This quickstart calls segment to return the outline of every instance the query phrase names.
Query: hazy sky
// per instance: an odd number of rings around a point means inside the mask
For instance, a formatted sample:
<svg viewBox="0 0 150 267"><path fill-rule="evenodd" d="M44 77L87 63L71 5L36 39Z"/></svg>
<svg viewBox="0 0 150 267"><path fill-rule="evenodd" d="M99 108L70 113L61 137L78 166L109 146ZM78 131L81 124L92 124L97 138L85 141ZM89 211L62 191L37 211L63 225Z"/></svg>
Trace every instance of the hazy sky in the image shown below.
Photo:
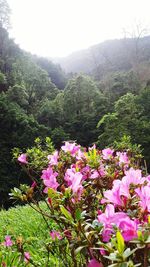
<svg viewBox="0 0 150 267"><path fill-rule="evenodd" d="M10 6L12 11L11 20L12 27L10 34L21 47L26 50L39 55L53 57L65 56L76 50L83 49L107 39L119 38L123 37L123 28L130 29L135 26L135 24L140 22L144 28L145 27L150 28L150 0L8 0Z"/></svg>

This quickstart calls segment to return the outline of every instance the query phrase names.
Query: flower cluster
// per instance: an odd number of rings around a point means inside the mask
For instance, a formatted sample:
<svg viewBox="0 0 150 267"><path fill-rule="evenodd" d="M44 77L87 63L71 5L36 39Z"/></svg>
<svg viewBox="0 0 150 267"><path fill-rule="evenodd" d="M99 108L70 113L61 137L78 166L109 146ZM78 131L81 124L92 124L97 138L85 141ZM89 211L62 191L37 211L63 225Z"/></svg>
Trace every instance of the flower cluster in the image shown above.
<svg viewBox="0 0 150 267"><path fill-rule="evenodd" d="M102 151L98 150L95 145L87 150L74 142L65 142L61 149L48 156L48 167L42 171L40 179L44 196L50 208L50 212L54 218L56 218L57 225L61 225L61 233L54 230L49 234L54 241L58 239L61 243L65 238L69 244L71 251L71 255L76 255L73 251L79 250L87 263L88 267L108 266L110 263L121 262L128 262L128 257L133 259L136 257L136 262L142 260L133 252L123 254L126 245L131 249L134 245L138 251L136 244L142 243L143 248L148 249L146 244L150 243L149 237L150 205L150 177L144 173L126 151L116 151L110 148L103 149ZM26 153L18 156L18 160L22 165L30 163L30 159ZM124 266L135 266L133 264ZM78 260L72 259L76 262Z"/></svg>

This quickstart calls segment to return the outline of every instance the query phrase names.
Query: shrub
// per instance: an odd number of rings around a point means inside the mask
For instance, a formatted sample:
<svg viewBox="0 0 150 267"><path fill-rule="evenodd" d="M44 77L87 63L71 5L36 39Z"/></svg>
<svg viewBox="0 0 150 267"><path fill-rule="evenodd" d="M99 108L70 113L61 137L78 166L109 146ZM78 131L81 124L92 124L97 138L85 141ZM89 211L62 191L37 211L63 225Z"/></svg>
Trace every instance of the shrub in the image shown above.
<svg viewBox="0 0 150 267"><path fill-rule="evenodd" d="M139 168L139 161L132 151L116 151L111 148L107 148L100 151L94 146L87 149L83 148L75 143L66 142L59 151L55 151L50 155L48 155L48 164L43 170L39 169L35 175L32 159L28 151L20 155L16 155L20 163L28 173L33 182L32 186L21 185L19 189L15 188L11 193L11 197L21 200L28 203L41 214L49 230L49 221L53 221L55 224L54 230L50 229L50 242L46 244L47 254L47 262L44 266L50 266L50 260L52 255L56 254L59 261L59 266L72 266L76 267L81 266L96 267L109 266L113 267L138 266L148 266L149 262L149 248L150 240L149 236L150 228L150 179L145 170ZM46 211L41 207L37 199L37 194L41 197L47 206ZM27 261L34 266L33 256ZM25 251L22 244L22 257ZM41 266L37 262L35 266ZM33 158L36 159L36 152Z"/></svg>

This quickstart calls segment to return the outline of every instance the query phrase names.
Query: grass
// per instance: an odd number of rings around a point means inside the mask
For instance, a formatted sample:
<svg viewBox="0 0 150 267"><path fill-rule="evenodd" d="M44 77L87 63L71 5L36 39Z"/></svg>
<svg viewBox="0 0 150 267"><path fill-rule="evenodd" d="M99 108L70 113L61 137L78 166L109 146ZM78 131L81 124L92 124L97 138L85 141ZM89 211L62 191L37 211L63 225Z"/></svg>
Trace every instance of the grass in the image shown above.
<svg viewBox="0 0 150 267"><path fill-rule="evenodd" d="M0 243L3 242L6 235L10 235L14 241L19 238L23 239L25 251L29 251L33 260L39 264L36 266L46 266L46 256L47 250L46 252L45 244L49 244L51 241L49 233L50 231L47 226L41 215L33 209L28 205L24 206L18 206L15 208L11 208L7 211L3 210L0 211ZM48 266L61 266L57 261L56 255L51 255L50 262ZM53 222L49 222L49 227L50 225L51 230L57 227ZM42 208L46 209L45 203L40 203Z"/></svg>
<svg viewBox="0 0 150 267"><path fill-rule="evenodd" d="M41 238L48 232L47 227L41 215L29 206L27 205L25 206L18 206L15 208L11 208L7 211L3 210L0 213L0 239L4 237L5 235L20 236L27 238L30 236L40 239ZM44 204L41 205L44 207Z"/></svg>

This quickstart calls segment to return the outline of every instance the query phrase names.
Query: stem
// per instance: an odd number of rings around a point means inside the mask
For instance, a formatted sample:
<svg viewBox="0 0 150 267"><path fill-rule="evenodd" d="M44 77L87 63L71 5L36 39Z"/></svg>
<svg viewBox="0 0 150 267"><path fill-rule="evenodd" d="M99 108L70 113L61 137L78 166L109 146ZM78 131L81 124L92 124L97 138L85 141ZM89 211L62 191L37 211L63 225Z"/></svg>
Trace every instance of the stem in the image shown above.
<svg viewBox="0 0 150 267"><path fill-rule="evenodd" d="M88 245L88 249L87 247L90 257L93 258L93 255L90 249L90 248L92 245L88 238L86 236L82 227L81 223L79 222L81 232L86 240L87 240Z"/></svg>
<svg viewBox="0 0 150 267"><path fill-rule="evenodd" d="M143 267L148 267L148 247L146 246L144 250L144 263Z"/></svg>
<svg viewBox="0 0 150 267"><path fill-rule="evenodd" d="M71 254L73 261L74 267L78 267L77 264L76 258L74 252L74 250L71 250Z"/></svg>
<svg viewBox="0 0 150 267"><path fill-rule="evenodd" d="M34 203L38 208L39 209L38 212L42 215L43 219L45 222L49 230L50 230L49 224L48 223L44 215L42 210L39 205L40 204L34 201ZM34 208L29 202L28 204L34 209ZM36 211L38 210L36 209L35 209Z"/></svg>

